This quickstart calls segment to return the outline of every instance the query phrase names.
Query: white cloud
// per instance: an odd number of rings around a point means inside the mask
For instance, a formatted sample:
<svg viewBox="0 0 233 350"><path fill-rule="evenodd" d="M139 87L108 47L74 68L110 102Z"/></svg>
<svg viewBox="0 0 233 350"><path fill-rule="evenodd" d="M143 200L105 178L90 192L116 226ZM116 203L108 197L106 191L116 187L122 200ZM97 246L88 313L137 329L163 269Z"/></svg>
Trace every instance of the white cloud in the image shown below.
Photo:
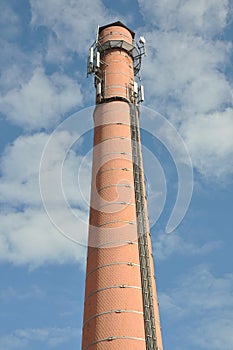
<svg viewBox="0 0 233 350"><path fill-rule="evenodd" d="M174 297L177 303L189 312L191 311L199 313L204 310L208 310L210 312L208 313L215 312L218 310L222 310L225 308L229 310L233 308L233 296L232 292L233 284L233 274L227 274L222 277L216 277L206 268L201 267L195 270L188 276L183 280L180 281L180 285L179 290L174 291Z"/></svg>
<svg viewBox="0 0 233 350"><path fill-rule="evenodd" d="M1 216L0 241L0 261L7 262L17 265L29 265L30 268L34 268L47 263L63 264L69 262L79 262L83 266L85 259L85 249L71 241L66 237L65 237L53 226L43 209L39 210L31 210L27 209L22 212L15 213L11 212ZM85 225L82 226L77 219L76 224L77 232L86 229ZM58 214L62 220L66 220L64 214L61 210Z"/></svg>
<svg viewBox="0 0 233 350"><path fill-rule="evenodd" d="M194 167L205 177L212 177L216 179L222 179L233 174L232 161L232 115L233 107L231 74L229 74L231 67L232 43L211 38L208 34L218 34L225 27L227 16L231 14L230 6L228 1L208 1L204 2L196 1L166 1L166 5L160 1L153 3L149 1L139 1L145 17L153 20L156 26L157 15L161 22L161 29L156 28L148 33L144 33L147 40L148 55L144 61L142 73L145 86L146 100L151 106L164 115L175 125L188 146ZM155 16L153 11L157 11Z"/></svg>
<svg viewBox="0 0 233 350"><path fill-rule="evenodd" d="M29 80L32 75L33 71L36 67L41 65L42 59L41 51L36 52L31 50L25 52L20 44L23 33L21 18L19 13L12 11L10 2L4 1L0 3L0 11L1 15L0 22L0 30L1 34L0 41L1 50L0 61L0 71L1 79L0 81L1 97L5 95L9 91L13 89L19 89L25 82ZM27 44L26 40L24 44Z"/></svg>
<svg viewBox="0 0 233 350"><path fill-rule="evenodd" d="M159 293L159 299L161 307L162 312L167 315L171 317L175 314L177 318L177 319L183 316L184 314L184 310L178 305L176 305L176 304L172 297L165 293Z"/></svg>
<svg viewBox="0 0 233 350"><path fill-rule="evenodd" d="M23 206L32 209L37 209L41 207L41 198L39 188L39 173L40 163L44 148L48 140L50 135L43 133L38 133L30 136L21 136L15 140L13 144L7 146L0 161L1 180L0 187L0 203L8 208L19 209ZM81 205L81 199L78 192L78 179L79 171L83 171L84 174L81 173L82 188L86 195L89 188L90 180L90 161L84 161L81 156L76 155L75 151L69 148L72 143L74 138L79 138L76 134L71 137L69 132L65 131L57 133L54 139L53 147L50 151L47 166L45 170L48 174L49 183L46 186L52 190L55 182L55 176L63 170L63 188L68 200L75 204ZM51 192L51 202L59 205L55 190ZM59 163L61 158L64 159L64 164ZM58 168L63 165L62 169Z"/></svg>
<svg viewBox="0 0 233 350"><path fill-rule="evenodd" d="M74 77L77 73L70 70L70 75L64 74L62 58L62 45L57 46L53 55L60 58L61 63L54 74L47 74L45 66L45 57L48 57L50 53L46 50L46 44L42 49L36 33L30 33L34 39L34 49L28 50L28 41L25 42L25 47L20 46L19 33L22 35L22 27L18 17L7 5L1 4L1 15L0 27L2 35L0 41L1 48L0 67L1 80L0 83L0 112L4 115L7 120L28 130L33 130L51 127L67 113L82 104L82 97L80 85ZM70 63L66 61L66 69Z"/></svg>
<svg viewBox="0 0 233 350"><path fill-rule="evenodd" d="M39 171L40 163L44 148L50 136L44 133L38 133L30 136L22 136L16 139L13 144L7 146L0 161L1 178L0 189L0 202L1 204L14 209L19 209L22 207L41 208L41 198L39 188ZM82 156L78 156L73 149L69 149L74 139L78 139L78 135L74 134L72 138L70 132L64 131L56 134L54 140L53 147L50 151L47 167L44 171L48 174L48 181L47 186L50 191L51 202L59 205L54 186L56 175L63 170L63 186L64 192L70 204L83 206L83 202L79 195L78 189L78 185L82 186L83 191L89 193L90 187L90 169L91 161L83 160ZM64 164L60 164L60 158L64 159ZM81 184L78 183L78 175L80 178ZM62 165L62 169L58 168ZM78 146L81 147L81 142ZM67 149L70 152L66 153Z"/></svg>
<svg viewBox="0 0 233 350"><path fill-rule="evenodd" d="M6 335L1 335L0 338L0 345L2 349L7 350L21 349L25 349L26 345L27 345L27 341L25 339L21 339L13 334L10 334Z"/></svg>
<svg viewBox="0 0 233 350"><path fill-rule="evenodd" d="M160 303L161 307L173 326L176 325L177 329L175 329L177 343L182 340L182 344L186 343L195 345L200 349L217 349L230 350L233 346L232 328L233 320L232 314L233 308L233 274L226 274L221 277L215 277L207 268L199 267L192 271L186 276L177 279L176 286L168 293L160 294ZM182 319L189 320L188 324L182 328L178 324L183 325ZM186 335L184 338L184 331Z"/></svg>
<svg viewBox="0 0 233 350"><path fill-rule="evenodd" d="M160 260L164 260L169 258L173 255L177 254L182 255L204 255L210 253L215 250L222 246L220 241L211 241L198 246L191 242L185 241L186 240L175 233L170 234L164 234L163 232L156 236L156 239L152 238L154 242L153 243L156 259Z"/></svg>
<svg viewBox="0 0 233 350"><path fill-rule="evenodd" d="M20 24L19 19L16 13L12 10L9 5L1 1L0 7L0 11L1 15L0 20L0 31L3 39L12 40L16 39L18 35L20 32Z"/></svg>
<svg viewBox="0 0 233 350"><path fill-rule="evenodd" d="M45 0L30 1L32 16L32 25L35 26L43 25L51 29L55 35L60 45L69 50L80 53L86 53L88 48L95 39L95 34L98 24L106 23L114 19L109 14L100 0L93 1L91 0L84 1L80 0L59 0L61 1L52 0L48 2Z"/></svg>
<svg viewBox="0 0 233 350"><path fill-rule="evenodd" d="M229 160L233 159L233 109L229 108L222 112L216 112L211 114L199 115L182 123L181 132L186 142L195 165L202 174L208 177L213 177L218 178L223 177L229 174L233 174L233 163Z"/></svg>
<svg viewBox="0 0 233 350"><path fill-rule="evenodd" d="M218 33L226 26L231 4L229 0L165 0L139 0L140 9L146 20L149 20L152 25L157 26L162 30L168 31L175 30L184 31L188 33L203 35L212 36Z"/></svg>
<svg viewBox="0 0 233 350"><path fill-rule="evenodd" d="M154 106L161 112L165 113L175 121L179 121L199 113L205 113L212 111L232 102L232 96L231 87L225 75L221 72L229 62L231 49L231 45L220 41L214 42L197 37L193 37L182 33L166 33L156 31L145 34L148 42L148 55L143 62L143 77L145 81L147 100L152 101Z"/></svg>
<svg viewBox="0 0 233 350"><path fill-rule="evenodd" d="M1 49L0 62L0 69L1 79L0 81L1 97L5 96L9 91L14 89L19 90L25 83L25 82L29 81L32 75L35 68L41 64L41 54L32 52L25 54L21 49L16 43L7 40L3 36L0 40Z"/></svg>
<svg viewBox="0 0 233 350"><path fill-rule="evenodd" d="M204 349L214 349L231 350L233 346L233 337L232 330L233 320L232 311L227 312L229 311L225 310L224 315L217 315L214 317L207 317L207 319L201 319L199 326L196 329L195 334L191 335L191 340L196 343L199 348Z"/></svg>
<svg viewBox="0 0 233 350"><path fill-rule="evenodd" d="M54 63L64 67L65 65L67 68L72 60L72 56L70 56L67 52L66 48L52 36L51 35L48 39L48 42L44 57L46 62L52 64ZM84 75L87 72L83 72L83 77Z"/></svg>
<svg viewBox="0 0 233 350"><path fill-rule="evenodd" d="M18 329L11 333L12 334L7 334L0 336L0 347L5 350L22 349L20 348L27 349L32 348L34 344L48 345L48 347L55 348L60 345L68 343L71 341L78 341L78 337L80 332L78 329L67 327L65 328L38 328Z"/></svg>
<svg viewBox="0 0 233 350"><path fill-rule="evenodd" d="M23 290L18 290L12 287L9 287L5 289L0 290L0 298L1 302L6 303L7 303L13 300L18 300L20 301L30 299L39 299L44 297L45 295L44 291L39 288L38 286L34 285L30 286L27 286L26 290L22 291Z"/></svg>
<svg viewBox="0 0 233 350"><path fill-rule="evenodd" d="M0 217L0 258L2 262L6 261L17 265L24 264L29 264L32 268L48 262L55 263L60 263L80 261L83 265L85 249L81 247L62 235L51 223L43 208L39 190L39 166L43 148L49 136L41 132L32 136L26 136L18 138L14 143L7 148L4 155L1 160L1 171L0 202L2 206L2 213ZM69 230L77 232L77 240L84 242L87 234L87 226L85 222L87 214L88 206L86 207L77 188L76 177L76 172L80 164L82 158L71 152L72 156L67 158L64 167L70 170L64 172L69 174L69 179L65 176L64 180L65 186L65 193L68 199L73 206L74 218L72 222L67 222L67 216L65 202L57 200L57 196L56 189L52 191L56 179L58 163L61 155L65 157L67 147L70 145L71 139L68 132L62 132L57 135L51 155L51 161L46 170L50 175L50 180L47 184L50 195L50 199L51 203L56 203L56 212L61 223L66 223L66 232L69 237ZM86 191L89 191L89 184L84 181L82 184L86 183Z"/></svg>
<svg viewBox="0 0 233 350"><path fill-rule="evenodd" d="M50 76L46 75L42 68L36 68L29 80L25 81L20 87L12 89L0 97L0 109L6 116L8 120L12 121L16 124L24 127L27 129L32 130L51 127L54 123L58 122L65 113L76 106L80 105L82 98L79 85L73 80L67 76L60 73L55 73Z"/></svg>
<svg viewBox="0 0 233 350"><path fill-rule="evenodd" d="M25 205L32 207L41 207L41 200L39 190L39 182L38 178L39 172L39 164L43 149L48 139L48 135L44 133L40 133L32 136L22 136L15 140L13 144L6 147L4 154L0 161L1 171L0 198L0 203L4 204L16 209L18 207ZM61 144L62 140L60 140Z"/></svg>

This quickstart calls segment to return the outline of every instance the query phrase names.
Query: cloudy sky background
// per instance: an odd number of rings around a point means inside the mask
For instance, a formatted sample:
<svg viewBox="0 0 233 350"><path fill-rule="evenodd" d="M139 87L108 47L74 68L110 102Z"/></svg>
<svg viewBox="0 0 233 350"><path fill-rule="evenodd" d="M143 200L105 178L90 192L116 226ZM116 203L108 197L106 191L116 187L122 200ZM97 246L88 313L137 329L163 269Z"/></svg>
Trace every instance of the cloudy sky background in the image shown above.
<svg viewBox="0 0 233 350"><path fill-rule="evenodd" d="M181 225L170 235L164 233L173 206L178 187L175 164L165 148L144 132L142 138L145 146L158 161L145 161L151 221L164 192L163 184L156 176L160 164L167 182L166 202L160 218L152 229L164 344L165 349L231 350L233 346L233 275L232 240L233 128L233 72L232 68L233 4L232 0L121 0L114 4L109 0L19 0L0 0L0 42L1 46L0 65L0 153L0 263L1 280L0 289L0 350L80 349L84 290L85 248L64 237L52 224L45 212L39 191L39 166L44 147L54 129L71 115L77 112L77 130L58 131L51 149L51 161L46 170L49 192L48 201L55 209L61 222L67 222L67 215L56 193L54 180L61 155L68 149L64 163L63 182L66 197L76 219L71 225L77 225L78 236L85 232L88 213L88 201L92 136L90 117L94 100L93 81L86 78L86 61L88 49L95 39L96 27L120 19L139 35L144 35L147 41L147 56L143 61L142 78L146 95L145 106L162 114L175 126L187 145L194 168L194 191L190 207ZM157 127L152 117L151 131ZM78 141L71 147L76 132Z"/></svg>

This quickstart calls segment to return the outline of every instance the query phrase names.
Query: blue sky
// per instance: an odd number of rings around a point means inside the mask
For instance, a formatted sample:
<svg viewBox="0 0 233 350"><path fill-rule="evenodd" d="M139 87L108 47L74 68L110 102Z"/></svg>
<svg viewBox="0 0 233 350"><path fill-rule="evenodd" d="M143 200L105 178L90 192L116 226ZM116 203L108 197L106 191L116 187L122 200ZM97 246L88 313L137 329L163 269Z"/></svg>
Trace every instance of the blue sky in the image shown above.
<svg viewBox="0 0 233 350"><path fill-rule="evenodd" d="M0 207L0 271L1 275L0 294L0 350L80 349L84 290L85 248L64 237L52 224L43 206L39 188L39 167L43 149L54 129L74 113L78 121L75 126L71 123L67 131L59 129L50 149L46 173L47 202L57 215L56 219L61 225L65 222L68 236L76 232L75 239L85 240L87 225L92 141L91 116L94 99L93 80L86 77L86 61L88 49L94 40L97 27L119 19L136 32L136 38L143 34L147 41L147 56L143 59L142 78L145 89L145 106L167 118L182 136L191 157L194 175L192 200L183 221L170 235L164 232L173 207L179 186L176 161L156 137L159 133L155 119L148 119L148 110L142 107L141 123L147 122L142 138L144 149L150 218L153 225L152 234L164 345L165 349L231 350L233 346L233 260L232 255L233 133L232 4L232 0L140 0L136 1L66 0L0 0L0 42L1 46L0 65ZM71 223L56 191L56 176L60 158L65 155L63 185L66 198L75 215ZM167 134L167 143L175 149L177 140ZM162 211L158 219L158 206Z"/></svg>

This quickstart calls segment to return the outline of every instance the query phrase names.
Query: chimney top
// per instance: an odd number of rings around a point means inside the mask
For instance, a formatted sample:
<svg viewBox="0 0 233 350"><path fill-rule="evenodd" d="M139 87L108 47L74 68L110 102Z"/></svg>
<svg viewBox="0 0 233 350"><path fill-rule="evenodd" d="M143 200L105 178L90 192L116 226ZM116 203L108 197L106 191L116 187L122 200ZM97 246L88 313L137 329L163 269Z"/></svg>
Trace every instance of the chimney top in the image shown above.
<svg viewBox="0 0 233 350"><path fill-rule="evenodd" d="M113 26L119 26L124 28L128 30L131 33L133 40L135 36L135 32L134 32L131 30L125 25L121 22L119 21L117 21L112 23L99 27L99 33L106 28Z"/></svg>

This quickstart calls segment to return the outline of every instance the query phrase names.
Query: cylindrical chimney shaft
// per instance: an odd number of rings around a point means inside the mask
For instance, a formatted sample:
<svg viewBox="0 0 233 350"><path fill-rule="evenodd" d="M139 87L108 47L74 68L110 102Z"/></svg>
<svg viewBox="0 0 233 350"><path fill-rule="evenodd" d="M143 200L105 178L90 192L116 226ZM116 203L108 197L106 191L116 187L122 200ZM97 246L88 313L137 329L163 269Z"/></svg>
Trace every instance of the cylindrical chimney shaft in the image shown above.
<svg viewBox="0 0 233 350"><path fill-rule="evenodd" d="M136 97L134 81L135 65L133 52L134 48L134 33L119 22L99 28L98 39L93 53L94 57L92 71L95 75L96 97L96 106L94 114L94 140L89 232L83 329L82 350L116 350L120 349L135 350L162 350L162 343L160 331L155 281L151 282L152 297L154 302L153 312L156 341L153 337L154 347L149 348L146 330L145 308L143 296L142 273L138 234L138 217L135 192L135 172L132 135L132 105L136 106ZM149 225L147 221L146 236L149 243L148 248L150 272L153 276L153 263L149 232ZM143 186L141 192L145 191Z"/></svg>

